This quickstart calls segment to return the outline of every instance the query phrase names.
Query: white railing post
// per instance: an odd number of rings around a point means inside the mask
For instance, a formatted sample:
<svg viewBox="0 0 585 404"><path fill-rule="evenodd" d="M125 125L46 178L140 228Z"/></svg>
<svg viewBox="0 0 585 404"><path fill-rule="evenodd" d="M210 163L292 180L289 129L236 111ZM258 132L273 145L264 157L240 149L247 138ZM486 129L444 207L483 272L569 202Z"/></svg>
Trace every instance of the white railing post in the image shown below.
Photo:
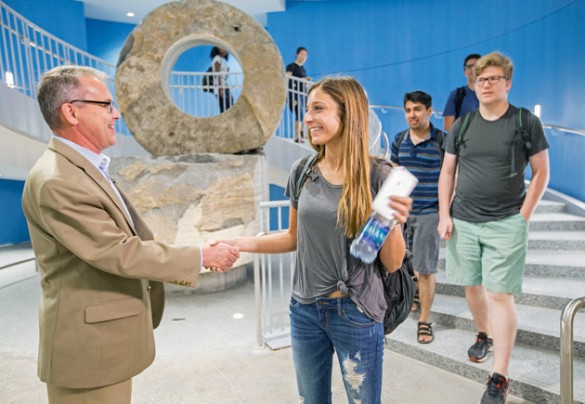
<svg viewBox="0 0 585 404"><path fill-rule="evenodd" d="M282 348L290 345L290 328L288 316L288 307L292 282L292 274L288 274L294 267L295 254L288 253L277 255L257 254L255 260L255 273L254 278L255 286L257 319L256 324L257 330L257 342L259 346L266 345L272 349ZM263 234L285 230L283 223L283 208L290 206L289 200L279 200L281 201L261 202L260 207L261 223ZM277 209L276 229L271 230L270 209ZM278 263L278 268L273 268L273 262Z"/></svg>

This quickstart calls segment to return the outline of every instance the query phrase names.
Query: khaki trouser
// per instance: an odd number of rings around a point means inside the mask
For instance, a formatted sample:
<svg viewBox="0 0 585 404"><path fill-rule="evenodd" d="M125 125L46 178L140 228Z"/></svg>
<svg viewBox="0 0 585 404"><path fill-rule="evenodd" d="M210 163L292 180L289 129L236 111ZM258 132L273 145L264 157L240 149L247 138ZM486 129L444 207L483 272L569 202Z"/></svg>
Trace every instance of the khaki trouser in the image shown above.
<svg viewBox="0 0 585 404"><path fill-rule="evenodd" d="M112 385L101 387L81 389L72 389L59 387L47 384L49 404L131 404L132 378L128 380Z"/></svg>

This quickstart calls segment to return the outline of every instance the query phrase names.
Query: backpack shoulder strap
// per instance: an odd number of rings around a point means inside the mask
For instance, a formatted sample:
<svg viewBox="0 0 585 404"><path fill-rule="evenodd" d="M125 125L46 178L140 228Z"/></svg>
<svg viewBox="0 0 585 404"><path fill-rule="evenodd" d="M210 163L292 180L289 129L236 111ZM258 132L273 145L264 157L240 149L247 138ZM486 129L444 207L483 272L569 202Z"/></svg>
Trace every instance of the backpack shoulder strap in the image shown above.
<svg viewBox="0 0 585 404"><path fill-rule="evenodd" d="M433 126L433 130L435 131L435 136L436 142L439 148L440 154L441 166L444 156L444 151L443 146L445 135L445 133L441 130Z"/></svg>
<svg viewBox="0 0 585 404"><path fill-rule="evenodd" d="M405 139L409 132L409 129L406 129L401 133L399 138L398 140L396 156L397 160L397 164L401 165L400 164L399 162L400 148L401 144L403 143Z"/></svg>
<svg viewBox="0 0 585 404"><path fill-rule="evenodd" d="M295 187L293 191L295 196L296 201L300 196L301 190L307 177L310 173L317 158L318 154L313 154L306 156L302 159L297 168L296 174L296 178ZM302 170L299 173L299 168Z"/></svg>
<svg viewBox="0 0 585 404"><path fill-rule="evenodd" d="M455 118L457 118L460 116L462 104L463 104L463 100L466 94L466 86L463 86L456 89L456 93L454 102L455 106Z"/></svg>
<svg viewBox="0 0 585 404"><path fill-rule="evenodd" d="M407 130L403 131L401 135L399 140L398 147L403 143L405 139L409 132L409 129L405 129Z"/></svg>
<svg viewBox="0 0 585 404"><path fill-rule="evenodd" d="M463 138L464 134L468 127L472 119L477 111L473 111L468 113L464 116L460 127L455 139L455 153L458 157L459 153L460 147L463 142Z"/></svg>
<svg viewBox="0 0 585 404"><path fill-rule="evenodd" d="M529 133L527 129L524 129L523 124L522 112L525 108L521 107L519 108L518 109L518 113L517 130L521 135L527 157L528 157L530 152L532 148L532 145Z"/></svg>

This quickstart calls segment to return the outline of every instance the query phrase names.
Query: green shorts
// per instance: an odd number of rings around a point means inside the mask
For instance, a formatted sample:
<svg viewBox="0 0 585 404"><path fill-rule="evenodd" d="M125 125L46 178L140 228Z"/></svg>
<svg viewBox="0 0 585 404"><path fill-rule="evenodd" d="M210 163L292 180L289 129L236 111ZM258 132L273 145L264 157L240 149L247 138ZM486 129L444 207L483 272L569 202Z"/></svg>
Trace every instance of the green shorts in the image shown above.
<svg viewBox="0 0 585 404"><path fill-rule="evenodd" d="M446 260L446 271L448 279L458 284L469 286L476 286L481 285L492 292L511 293L520 293L522 288L522 280L524 271L528 238L528 222L519 214L502 219L483 223L476 223L453 219L453 230L451 239L447 241Z"/></svg>

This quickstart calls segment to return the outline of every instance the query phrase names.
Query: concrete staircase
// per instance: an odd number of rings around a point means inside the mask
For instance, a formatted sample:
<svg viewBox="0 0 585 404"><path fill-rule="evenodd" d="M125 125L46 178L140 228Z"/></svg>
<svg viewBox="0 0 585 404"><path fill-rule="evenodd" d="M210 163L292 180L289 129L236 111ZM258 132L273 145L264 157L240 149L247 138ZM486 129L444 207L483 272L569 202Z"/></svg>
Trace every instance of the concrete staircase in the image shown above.
<svg viewBox="0 0 585 404"><path fill-rule="evenodd" d="M578 214L568 213L566 203L543 199L539 205L530 224L529 245L524 280L523 293L516 296L518 325L518 332L510 369L510 393L535 403L558 403L560 399L560 321L562 309L573 299L585 296L585 215L572 206L570 211ZM481 383L486 383L492 364L491 356L485 363L479 364L468 361L467 349L474 343L477 331L464 298L464 288L449 282L445 275L444 251L441 252L436 294L431 316L436 341L425 346L416 342L416 330L418 314L411 315L409 319L388 337L388 345L391 350ZM585 402L585 312L581 311L576 317L574 325L573 393L575 402Z"/></svg>

